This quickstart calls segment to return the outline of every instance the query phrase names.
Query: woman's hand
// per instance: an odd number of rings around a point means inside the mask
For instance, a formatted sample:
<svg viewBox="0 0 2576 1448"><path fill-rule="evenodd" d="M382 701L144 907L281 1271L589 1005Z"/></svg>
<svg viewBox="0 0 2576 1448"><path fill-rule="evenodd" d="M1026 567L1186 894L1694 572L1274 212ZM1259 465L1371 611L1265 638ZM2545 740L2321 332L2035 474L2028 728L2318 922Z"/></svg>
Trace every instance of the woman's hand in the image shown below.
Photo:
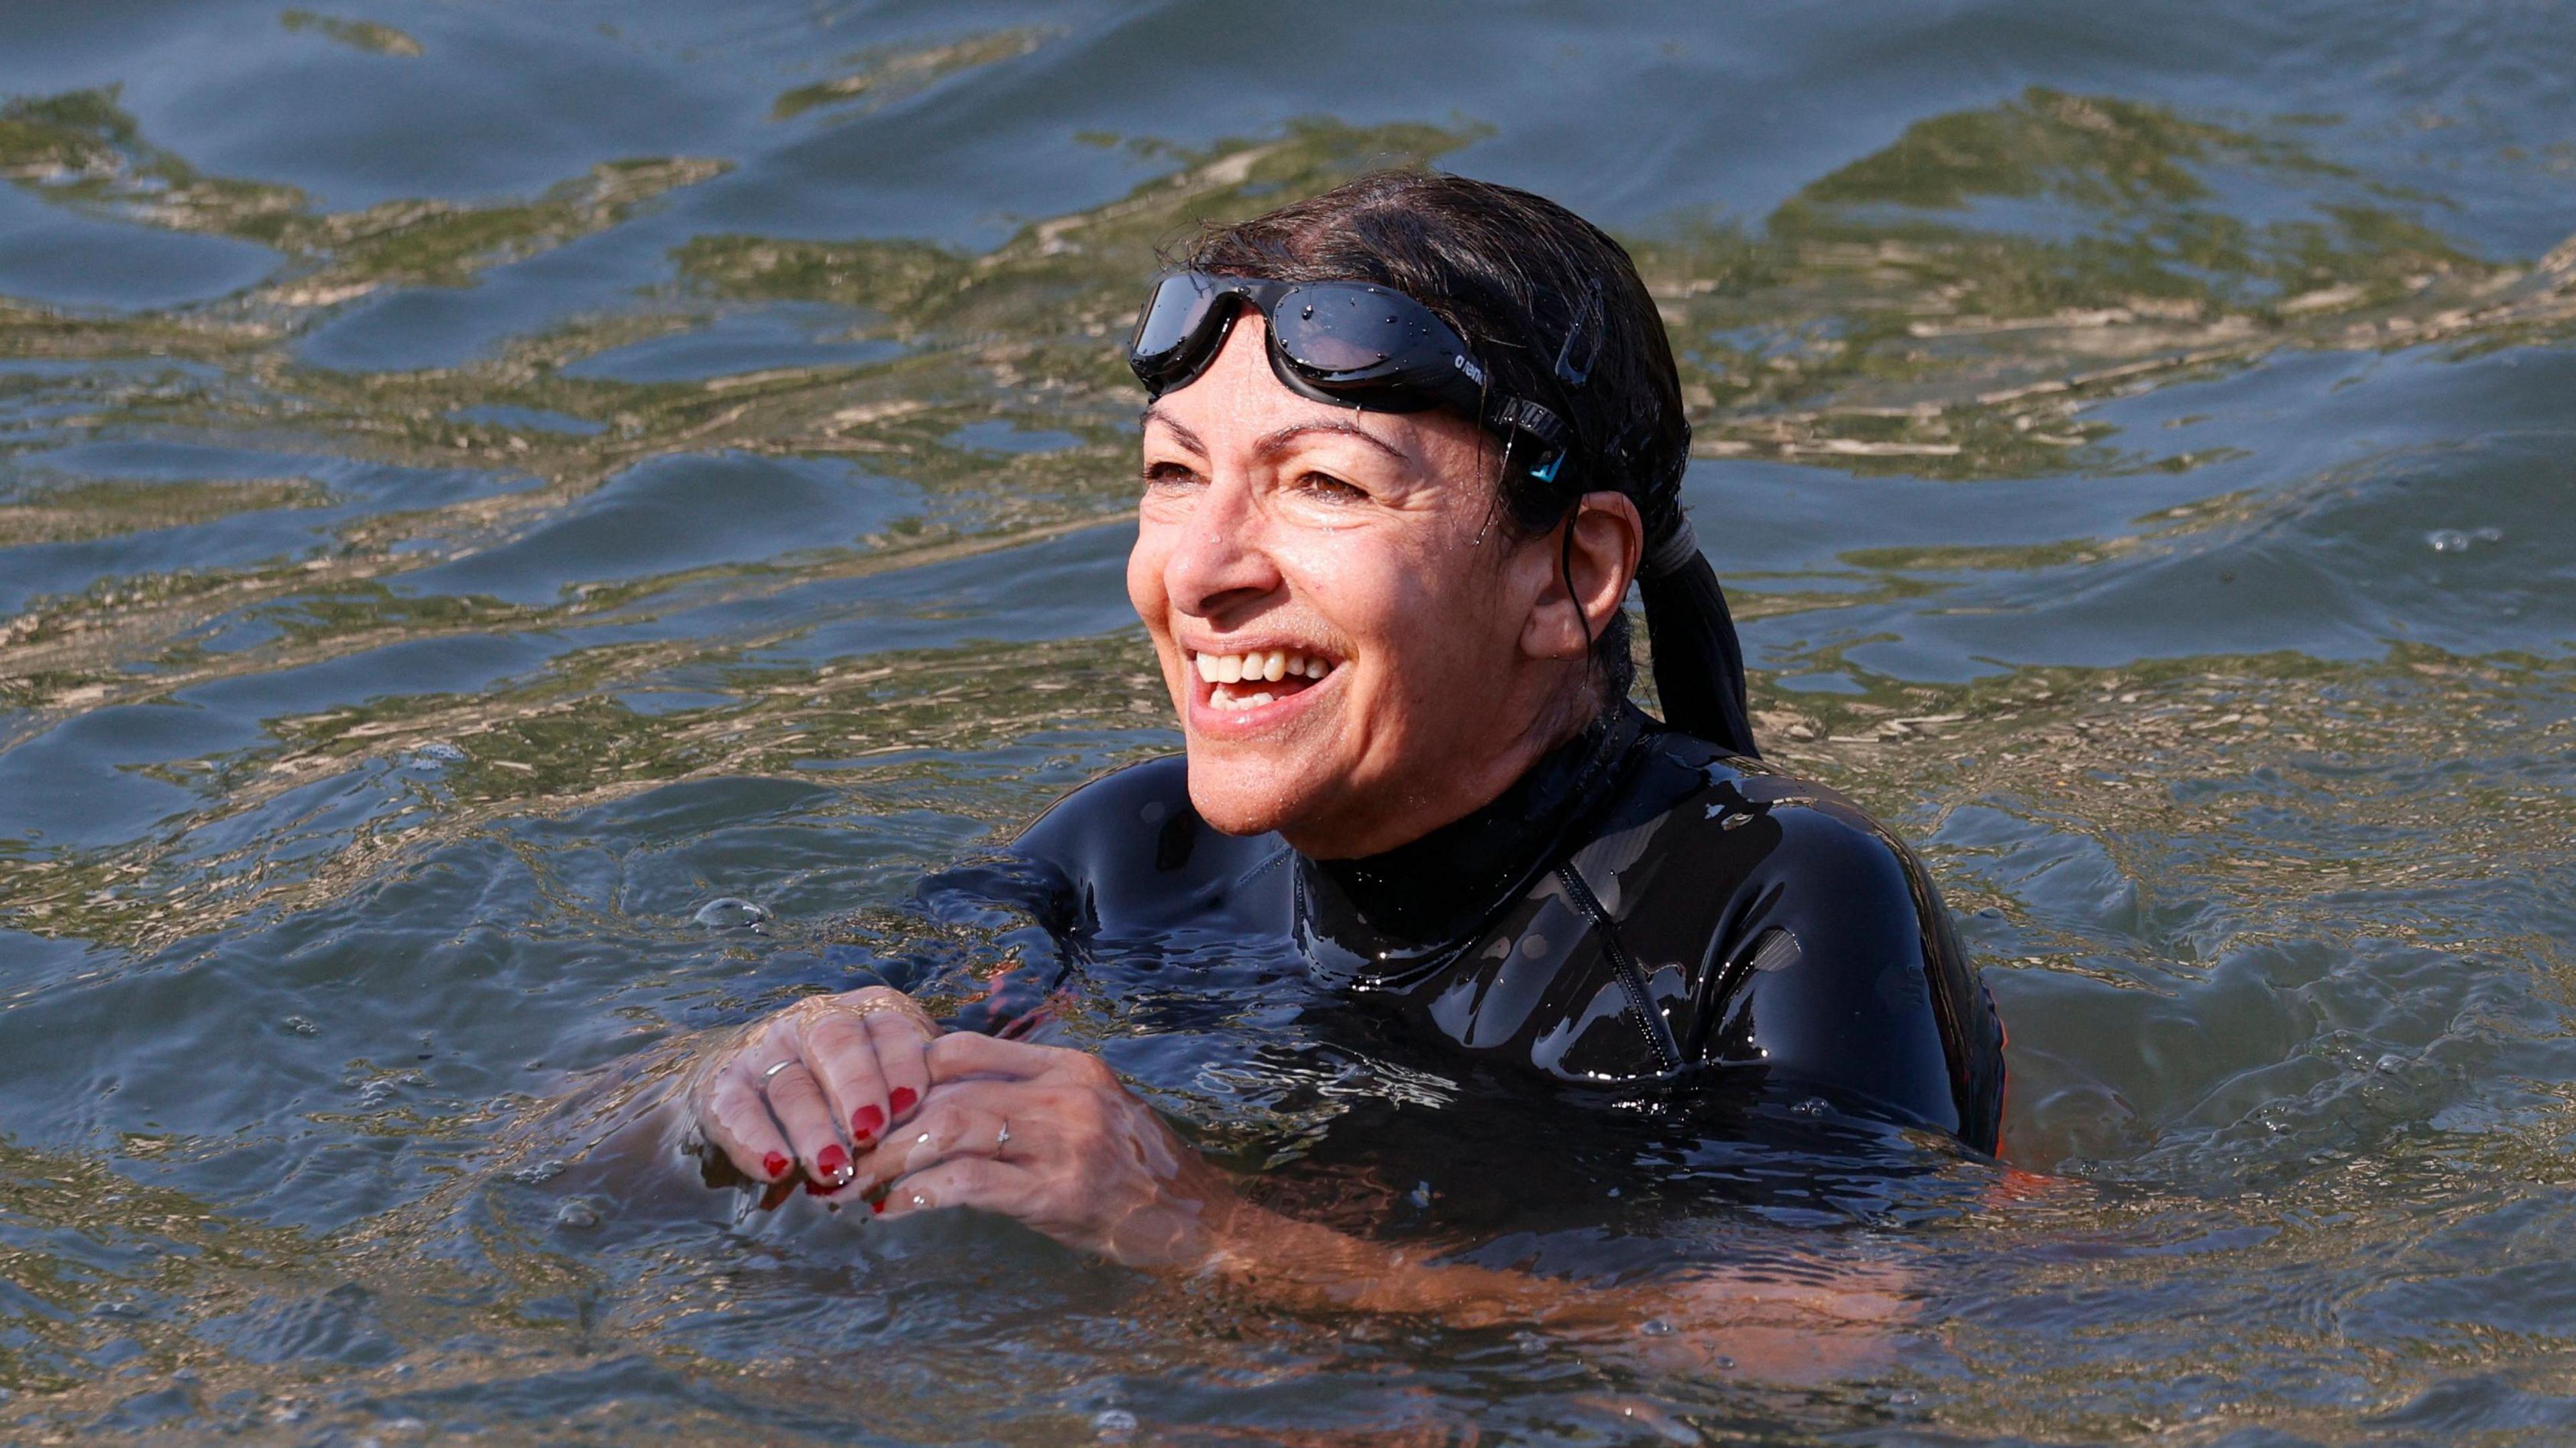
<svg viewBox="0 0 2576 1448"><path fill-rule="evenodd" d="M730 1044L714 1052L691 1083L687 1096L699 1130L745 1177L778 1185L800 1169L813 1191L826 1192L852 1181L854 1156L878 1144L893 1126L910 1119L929 1090L928 1046L941 1035L938 1027L912 999L887 987L872 987L844 994L810 997L743 1028Z"/></svg>
<svg viewBox="0 0 2576 1448"><path fill-rule="evenodd" d="M1083 1052L961 1033L938 1038L927 1051L931 1095L917 1118L860 1158L850 1189L866 1192L877 1211L889 1217L948 1207L973 1207L1006 1215L1063 1243L1130 1266L1193 1267L1219 1252L1238 1201L1231 1189L1096 1057Z"/></svg>

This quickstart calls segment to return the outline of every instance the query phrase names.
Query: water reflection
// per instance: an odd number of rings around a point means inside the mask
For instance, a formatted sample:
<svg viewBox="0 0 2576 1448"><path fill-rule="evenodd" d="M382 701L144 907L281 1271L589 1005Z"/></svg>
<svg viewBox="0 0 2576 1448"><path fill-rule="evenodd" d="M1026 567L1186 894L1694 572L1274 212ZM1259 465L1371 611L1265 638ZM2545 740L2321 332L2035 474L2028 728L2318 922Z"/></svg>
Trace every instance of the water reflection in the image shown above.
<svg viewBox="0 0 2576 1448"><path fill-rule="evenodd" d="M2098 65L2007 38L2013 82L1934 102L1855 18L1780 21L1810 56L1644 7L1562 35L1534 15L1404 21L1547 64L1434 105L1198 40L1188 17L755 15L712 27L647 9L497 40L426 10L259 11L254 54L369 79L337 104L392 163L333 173L268 111L258 146L175 122L145 64L71 67L0 105L0 833L0 1418L52 1429L390 1433L439 1428L833 1436L1410 1435L1629 1440L1735 1432L2012 1436L2548 1437L2566 1420L2569 1039L2561 1018L2571 792L2563 404L2576 291L2554 121L2515 76L2564 39L2373 11L2361 61L2267 29L2193 97L2098 31ZM1767 1229L1718 1212L1636 1233L1534 1230L1489 1249L1615 1276L1637 1251L1723 1262L1892 1246L1929 1286L1923 1326L1882 1376L1793 1397L1536 1340L1263 1316L966 1221L885 1237L675 1184L632 1204L579 1183L531 1108L666 1041L832 979L833 944L1010 951L993 923L932 927L897 909L912 881L1096 769L1172 743L1119 587L1135 396L1114 353L1160 244L1386 161L1453 163L1589 201L1626 166L1677 195L1607 207L1665 304L1695 408L1699 530L1742 603L1770 750L1878 807L1923 844L2003 998L2017 1064L2007 1157L2078 1181L2052 1187L1948 1162L1911 1197L1864 1160L1832 1187L1858 1234ZM1842 150L1575 140L1518 86L1574 87L1609 113L1739 54L1773 57L1788 82L1730 79L1723 124L1884 83ZM379 98L493 91L501 49L595 76L667 62L705 106L599 84L600 132L469 145ZM1215 1088L1173 1104L1254 1157L1314 1124ZM1043 220L996 212L970 176L1083 199ZM1233 140L1154 87L1246 96ZM1928 29L1931 50L2030 19L1990 7ZM2526 100L2527 123L2454 101L2461 75ZM1755 1153L1696 1163L1712 1179L1817 1168ZM761 932L692 923L723 896L767 913ZM1755 215L1688 204L1724 183L1771 196ZM514 108L546 88L499 63Z"/></svg>

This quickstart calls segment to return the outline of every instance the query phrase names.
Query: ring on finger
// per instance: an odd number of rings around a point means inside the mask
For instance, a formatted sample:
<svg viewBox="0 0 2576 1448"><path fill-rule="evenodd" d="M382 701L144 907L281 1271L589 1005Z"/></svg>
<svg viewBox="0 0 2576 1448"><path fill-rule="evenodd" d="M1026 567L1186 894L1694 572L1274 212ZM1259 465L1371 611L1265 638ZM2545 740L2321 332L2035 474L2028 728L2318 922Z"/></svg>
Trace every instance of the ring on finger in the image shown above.
<svg viewBox="0 0 2576 1448"><path fill-rule="evenodd" d="M1008 1119L1004 1118L996 1134L995 1143L997 1155L1000 1149L1008 1144L1013 1139Z"/></svg>
<svg viewBox="0 0 2576 1448"><path fill-rule="evenodd" d="M789 1058L775 1063L766 1068L759 1079L765 1089L779 1073L799 1063L795 1058Z"/></svg>

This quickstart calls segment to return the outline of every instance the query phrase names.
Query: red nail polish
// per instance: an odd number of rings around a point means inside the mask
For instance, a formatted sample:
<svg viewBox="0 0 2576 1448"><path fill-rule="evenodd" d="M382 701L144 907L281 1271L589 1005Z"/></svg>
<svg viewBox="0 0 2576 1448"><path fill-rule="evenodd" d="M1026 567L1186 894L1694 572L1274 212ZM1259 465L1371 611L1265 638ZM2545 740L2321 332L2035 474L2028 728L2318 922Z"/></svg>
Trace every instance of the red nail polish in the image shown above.
<svg viewBox="0 0 2576 1448"><path fill-rule="evenodd" d="M773 1181L783 1176L791 1164L789 1157L782 1153L774 1151L765 1156L762 1163L764 1174Z"/></svg>
<svg viewBox="0 0 2576 1448"><path fill-rule="evenodd" d="M885 1123L885 1112L875 1105L865 1105L854 1111L852 1119L853 1134L863 1141L875 1135Z"/></svg>
<svg viewBox="0 0 2576 1448"><path fill-rule="evenodd" d="M804 1191L810 1196L825 1196L833 1189L821 1182L810 1179L804 1183Z"/></svg>
<svg viewBox="0 0 2576 1448"><path fill-rule="evenodd" d="M873 1215L882 1215L886 1209L885 1199L879 1198L870 1202L871 1211Z"/></svg>
<svg viewBox="0 0 2576 1448"><path fill-rule="evenodd" d="M907 1087L897 1087L890 1093L890 1105L893 1112L899 1115L909 1110L918 1099L917 1093Z"/></svg>
<svg viewBox="0 0 2576 1448"><path fill-rule="evenodd" d="M821 1149L816 1159L816 1167L825 1177L838 1178L849 1169L849 1159L845 1149L836 1143Z"/></svg>

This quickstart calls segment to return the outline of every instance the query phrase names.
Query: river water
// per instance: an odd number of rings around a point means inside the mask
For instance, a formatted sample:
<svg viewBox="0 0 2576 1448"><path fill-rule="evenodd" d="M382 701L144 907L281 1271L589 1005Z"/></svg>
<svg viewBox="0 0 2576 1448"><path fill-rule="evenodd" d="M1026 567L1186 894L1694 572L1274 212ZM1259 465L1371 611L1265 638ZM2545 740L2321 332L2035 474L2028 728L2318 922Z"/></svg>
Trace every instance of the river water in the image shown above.
<svg viewBox="0 0 2576 1448"><path fill-rule="evenodd" d="M488 1440L2508 1443L2576 1436L2576 1041L2569 1029L2576 484L2576 11L2519 0L2262 4L880 4L438 0L306 8L14 0L0 14L0 1308L0 1440L233 1434L269 1442ZM1137 399L1115 351L1160 244L1382 163L1428 163L1545 191L1621 234L1665 304L1695 412L1697 530L1738 601L1771 754L1855 794L1919 844L1980 956L2013 1035L2005 1172L1899 1136L1848 1157L1707 1153L1704 1201L1659 1216L1483 1221L1479 1259L1598 1279L1658 1259L1903 1262L1917 1307L1891 1344L1804 1386L1528 1335L1280 1313L1093 1265L1006 1224L964 1217L867 1228L798 1200L767 1214L656 1166L588 1175L553 1103L695 1031L834 980L837 942L912 949L911 886L1098 770L1177 742L1122 591ZM1170 1110L1277 1148L1343 1109L1310 1091L1294 1111L1214 1071L1163 1083ZM1584 1182L1580 1155L1525 1151L1494 1166L1558 1198ZM1109 1046L1151 1045L1151 1000L1093 1026Z"/></svg>

